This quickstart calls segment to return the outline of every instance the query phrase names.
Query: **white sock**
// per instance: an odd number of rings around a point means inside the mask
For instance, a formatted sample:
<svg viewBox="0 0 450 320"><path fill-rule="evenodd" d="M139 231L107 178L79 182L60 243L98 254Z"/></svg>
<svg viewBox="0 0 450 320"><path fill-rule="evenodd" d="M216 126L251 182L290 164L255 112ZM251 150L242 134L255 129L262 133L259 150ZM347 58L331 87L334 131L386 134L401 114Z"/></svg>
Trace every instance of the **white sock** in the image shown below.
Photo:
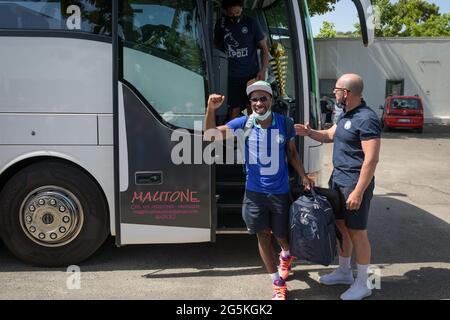
<svg viewBox="0 0 450 320"><path fill-rule="evenodd" d="M339 267L342 271L347 272L349 272L351 268L351 257L345 257L339 256Z"/></svg>
<svg viewBox="0 0 450 320"><path fill-rule="evenodd" d="M357 282L362 285L366 286L367 285L368 273L367 275L368 267L370 266L369 264L363 265L357 264L357 268L358 272L356 282Z"/></svg>
<svg viewBox="0 0 450 320"><path fill-rule="evenodd" d="M277 272L270 274L270 278L271 276L272 282L273 282L277 280L281 280L281 278L278 272Z"/></svg>
<svg viewBox="0 0 450 320"><path fill-rule="evenodd" d="M289 257L290 257L290 251L288 250L285 251L283 248L281 252L282 257L286 258Z"/></svg>

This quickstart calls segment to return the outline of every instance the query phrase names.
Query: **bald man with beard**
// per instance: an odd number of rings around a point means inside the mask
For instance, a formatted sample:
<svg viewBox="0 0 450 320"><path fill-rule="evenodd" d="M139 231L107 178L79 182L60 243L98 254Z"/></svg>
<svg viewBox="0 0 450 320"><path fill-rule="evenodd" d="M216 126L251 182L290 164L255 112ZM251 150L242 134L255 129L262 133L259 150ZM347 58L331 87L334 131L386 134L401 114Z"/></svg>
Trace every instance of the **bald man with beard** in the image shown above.
<svg viewBox="0 0 450 320"><path fill-rule="evenodd" d="M344 113L340 115L335 124L327 130L314 130L307 124L296 124L295 128L297 135L306 136L317 141L325 143L334 143L333 154L333 172L329 182L330 188L339 190L343 198L343 206L340 211L336 213L336 223L343 237L343 248L338 245L339 255L339 267L331 273L320 277L319 282L326 285L345 284L352 286L340 296L342 300L360 300L371 295L372 291L367 282L368 272L371 256L371 248L367 232L367 225L369 210L375 184L374 175L379 158L381 129L379 119L375 112L362 101L363 80L358 74L345 74L337 80L334 90L336 101L344 106ZM353 250L355 251L356 261L358 271L356 280L354 280L351 268L351 258Z"/></svg>

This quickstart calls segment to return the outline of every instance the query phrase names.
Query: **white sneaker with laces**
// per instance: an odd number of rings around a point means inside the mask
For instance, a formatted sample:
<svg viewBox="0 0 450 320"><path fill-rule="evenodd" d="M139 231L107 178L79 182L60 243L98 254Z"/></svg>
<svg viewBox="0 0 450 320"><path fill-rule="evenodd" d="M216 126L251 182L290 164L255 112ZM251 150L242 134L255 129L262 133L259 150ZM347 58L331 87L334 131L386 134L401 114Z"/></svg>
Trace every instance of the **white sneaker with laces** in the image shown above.
<svg viewBox="0 0 450 320"><path fill-rule="evenodd" d="M327 285L335 285L339 284L352 285L354 282L354 278L352 273L350 269L346 271L340 268L338 268L332 272L319 278L319 283Z"/></svg>
<svg viewBox="0 0 450 320"><path fill-rule="evenodd" d="M370 296L372 294L372 290L368 288L366 283L361 283L357 280L348 290L343 293L340 297L343 300L361 300L366 297Z"/></svg>

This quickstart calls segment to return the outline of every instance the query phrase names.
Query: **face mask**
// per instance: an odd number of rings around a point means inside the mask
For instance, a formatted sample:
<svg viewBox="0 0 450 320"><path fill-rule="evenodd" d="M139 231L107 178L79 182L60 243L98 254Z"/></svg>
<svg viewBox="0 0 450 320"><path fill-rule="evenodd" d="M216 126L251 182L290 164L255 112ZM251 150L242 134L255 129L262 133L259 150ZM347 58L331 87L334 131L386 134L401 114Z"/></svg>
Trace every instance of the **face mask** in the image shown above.
<svg viewBox="0 0 450 320"><path fill-rule="evenodd" d="M263 121L267 119L271 114L271 110L269 109L268 109L265 114L261 115L260 115L255 112L253 112L254 115L256 120L261 121Z"/></svg>

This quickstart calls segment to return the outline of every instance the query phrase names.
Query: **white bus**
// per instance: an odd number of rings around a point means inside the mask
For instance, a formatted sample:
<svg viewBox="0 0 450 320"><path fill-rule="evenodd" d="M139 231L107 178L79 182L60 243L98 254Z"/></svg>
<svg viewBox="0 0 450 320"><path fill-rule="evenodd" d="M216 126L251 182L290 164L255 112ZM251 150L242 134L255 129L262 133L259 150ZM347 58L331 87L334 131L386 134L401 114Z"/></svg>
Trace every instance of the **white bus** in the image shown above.
<svg viewBox="0 0 450 320"><path fill-rule="evenodd" d="M59 266L78 263L94 253L109 235L115 236L116 245L161 243L214 242L216 233L246 231L241 216L241 201L244 189L244 177L241 165L210 165L203 162L191 164L174 164L171 160L172 149L178 143L170 138L175 129L184 128L185 137L201 137L202 133L194 130L194 122L203 120L207 96L213 92L226 92L227 64L224 54L213 49L212 29L220 13L220 2L208 0L77 0L0 0L0 237L10 251L25 262L38 265ZM268 36L269 47L278 42L283 45L287 56L286 95L277 97L277 105L297 122L308 122L319 128L318 83L315 66L312 36L306 0L246 0L246 13L257 18ZM320 144L299 138L298 146L307 171L316 175L320 170ZM366 27L369 0L353 0L358 9L365 45L371 41L373 31ZM297 177L291 176L294 186Z"/></svg>

